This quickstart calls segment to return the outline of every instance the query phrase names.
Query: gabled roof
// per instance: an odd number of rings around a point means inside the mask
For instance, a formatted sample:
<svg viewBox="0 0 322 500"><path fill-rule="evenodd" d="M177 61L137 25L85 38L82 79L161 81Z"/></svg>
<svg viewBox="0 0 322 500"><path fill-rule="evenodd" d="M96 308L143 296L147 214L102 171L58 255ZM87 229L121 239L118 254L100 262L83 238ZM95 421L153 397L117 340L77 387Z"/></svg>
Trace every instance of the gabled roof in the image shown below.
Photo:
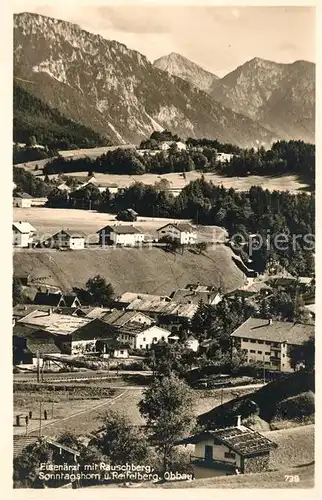
<svg viewBox="0 0 322 500"><path fill-rule="evenodd" d="M153 329L153 331L158 331L164 335L164 336L168 337L171 333L170 331L155 325L144 325L141 323L136 322L135 322L128 323L122 327L117 328L117 332L124 334L135 336L136 336L141 333L146 332Z"/></svg>
<svg viewBox="0 0 322 500"><path fill-rule="evenodd" d="M87 318L83 318L76 316L60 314L52 312L51 315L50 313L37 310L32 312L18 321L19 324L29 325L41 328L47 331L56 335L69 335L73 332L83 326L93 321Z"/></svg>
<svg viewBox="0 0 322 500"><path fill-rule="evenodd" d="M18 193L14 194L14 196L12 197L17 198L28 199L32 199L32 196L27 193L23 192L24 193Z"/></svg>
<svg viewBox="0 0 322 500"><path fill-rule="evenodd" d="M24 222L20 221L18 222L13 222L12 225L16 230L23 234L28 234L31 232L36 232L36 229L28 222Z"/></svg>
<svg viewBox="0 0 322 500"><path fill-rule="evenodd" d="M117 234L137 234L142 233L138 228L133 226L134 225L118 225L110 226L112 225L107 225L99 230L97 233L101 233L102 231L107 230L113 232Z"/></svg>
<svg viewBox="0 0 322 500"><path fill-rule="evenodd" d="M64 297L62 293L54 293L38 292L35 297L34 300L34 304L41 305L46 305L50 306L57 307L61 301Z"/></svg>
<svg viewBox="0 0 322 500"><path fill-rule="evenodd" d="M127 303L129 304L138 299L139 299L158 302L162 302L162 303L171 301L171 297L164 295L165 296L149 294L145 293L126 292L117 298L117 302L123 303Z"/></svg>
<svg viewBox="0 0 322 500"><path fill-rule="evenodd" d="M279 321L270 321L266 319L250 317L238 328L231 334L231 337L243 338L248 338L256 340L263 340L277 342L286 342L295 345L300 345L314 335L315 330L314 325Z"/></svg>
<svg viewBox="0 0 322 500"><path fill-rule="evenodd" d="M173 301L183 304L184 302L185 304L190 303L199 304L200 300L202 300L206 303L213 302L216 298L220 299L221 297L217 290L216 291L196 290L190 290L186 288L184 289L178 289L174 291L171 297Z"/></svg>
<svg viewBox="0 0 322 500"><path fill-rule="evenodd" d="M215 442L225 445L240 455L244 456L249 456L256 455L267 452L274 448L277 448L277 444L261 434L245 426L241 425L242 426L237 426L220 429L205 431L182 440L176 444L195 444L210 438L213 438Z"/></svg>
<svg viewBox="0 0 322 500"><path fill-rule="evenodd" d="M123 326L130 322L134 322L137 315L139 314L143 314L144 313L139 313L135 311L127 311L113 310L115 311L105 313L102 317L101 319L107 323L111 325L118 326ZM149 320L152 320L147 316L145 317Z"/></svg>
<svg viewBox="0 0 322 500"><path fill-rule="evenodd" d="M50 238L49 239L62 235L67 236L71 238L85 238L86 236L86 234L81 231L74 231L67 229L69 230L62 230L56 233Z"/></svg>
<svg viewBox="0 0 322 500"><path fill-rule="evenodd" d="M194 232L196 231L194 227L190 224L185 222L180 222L182 223L168 223L165 225L156 230L159 231L160 231L169 226L173 226L179 230L181 232Z"/></svg>
<svg viewBox="0 0 322 500"><path fill-rule="evenodd" d="M80 302L76 294L67 294L69 295L64 294L64 297L63 295L66 305L66 307L71 307L75 300L76 298L79 303L81 303ZM78 307L80 307L79 305Z"/></svg>

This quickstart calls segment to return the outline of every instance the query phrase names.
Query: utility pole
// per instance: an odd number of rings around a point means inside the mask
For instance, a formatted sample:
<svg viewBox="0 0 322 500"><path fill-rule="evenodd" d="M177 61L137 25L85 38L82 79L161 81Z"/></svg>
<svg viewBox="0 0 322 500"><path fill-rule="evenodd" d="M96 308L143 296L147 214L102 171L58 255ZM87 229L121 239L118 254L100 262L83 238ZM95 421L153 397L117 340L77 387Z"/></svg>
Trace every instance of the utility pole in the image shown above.
<svg viewBox="0 0 322 500"><path fill-rule="evenodd" d="M54 399L55 389L55 385L53 385L53 390L52 405L51 417L53 420L54 414Z"/></svg>
<svg viewBox="0 0 322 500"><path fill-rule="evenodd" d="M263 381L265 385L265 354L263 357Z"/></svg>
<svg viewBox="0 0 322 500"><path fill-rule="evenodd" d="M39 412L40 410L39 417L40 415L39 426L39 437L41 437L42 427L42 403L40 400L40 407Z"/></svg>
<svg viewBox="0 0 322 500"><path fill-rule="evenodd" d="M39 350L36 351L37 357L37 383L41 382L40 381L40 363L39 354Z"/></svg>

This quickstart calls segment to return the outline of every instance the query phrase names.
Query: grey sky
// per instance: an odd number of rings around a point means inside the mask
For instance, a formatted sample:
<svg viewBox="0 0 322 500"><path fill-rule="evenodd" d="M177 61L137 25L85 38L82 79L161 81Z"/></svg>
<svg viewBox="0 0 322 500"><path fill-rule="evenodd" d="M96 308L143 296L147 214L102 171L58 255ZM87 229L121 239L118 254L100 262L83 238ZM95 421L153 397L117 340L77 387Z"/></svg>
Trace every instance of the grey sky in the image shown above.
<svg viewBox="0 0 322 500"><path fill-rule="evenodd" d="M171 52L177 52L218 75L222 76L253 57L257 57L287 63L302 59L315 62L315 9L311 7L237 7L197 6L165 6L136 5L132 1L132 6L108 5L102 1L93 2L87 6L86 2L54 1L13 0L14 12L33 12L54 17L79 24L83 29L100 34L105 38L119 41L147 56L151 61Z"/></svg>

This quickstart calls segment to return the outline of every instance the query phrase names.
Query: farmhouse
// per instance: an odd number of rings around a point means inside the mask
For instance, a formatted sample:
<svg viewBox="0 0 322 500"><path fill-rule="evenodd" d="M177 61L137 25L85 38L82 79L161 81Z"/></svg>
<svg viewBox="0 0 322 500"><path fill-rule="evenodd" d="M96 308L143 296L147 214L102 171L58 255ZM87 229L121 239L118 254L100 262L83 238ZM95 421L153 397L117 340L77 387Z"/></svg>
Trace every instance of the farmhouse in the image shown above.
<svg viewBox="0 0 322 500"><path fill-rule="evenodd" d="M13 246L26 248L32 246L36 232L36 229L28 222L24 222L20 221L18 222L13 222L12 226L13 236Z"/></svg>
<svg viewBox="0 0 322 500"><path fill-rule="evenodd" d="M171 239L172 241L176 241L182 244L195 244L197 240L197 233L195 229L188 223L169 223L157 230L158 236L158 240L160 241L164 239Z"/></svg>
<svg viewBox="0 0 322 500"><path fill-rule="evenodd" d="M80 232L76 232L68 230L62 230L48 238L43 244L51 248L64 249L68 249L75 250L84 249L85 241L85 235Z"/></svg>
<svg viewBox="0 0 322 500"><path fill-rule="evenodd" d="M122 327L128 324L132 323L136 323L141 324L146 326L150 326L153 324L153 320L148 316L142 313L134 311L125 311L115 310L104 314L101 319L108 324L117 327Z"/></svg>
<svg viewBox="0 0 322 500"><path fill-rule="evenodd" d="M177 331L182 323L191 320L198 308L198 304L179 304L173 301L162 300L164 301L156 300L149 300L142 298L136 298L127 308L127 310L137 311L142 312L155 319L159 326L163 326L172 331Z"/></svg>
<svg viewBox="0 0 322 500"><path fill-rule="evenodd" d="M178 289L174 291L171 295L171 299L177 303L186 304L188 303L199 304L201 299L205 304L216 305L221 301L222 297L219 292L217 287L209 286L204 286L197 284L189 284L183 289Z"/></svg>
<svg viewBox="0 0 322 500"><path fill-rule="evenodd" d="M69 194L71 191L70 185L69 187L65 182L60 184L57 186L57 190L58 189L61 191L65 192Z"/></svg>
<svg viewBox="0 0 322 500"><path fill-rule="evenodd" d="M30 208L31 206L32 198L33 197L26 193L17 193L13 195L13 206L15 207L26 208Z"/></svg>
<svg viewBox="0 0 322 500"><path fill-rule="evenodd" d="M160 150L163 151L167 151L172 147L170 146L176 145L179 151L186 150L187 148L186 144L180 141L162 141L159 146Z"/></svg>
<svg viewBox="0 0 322 500"><path fill-rule="evenodd" d="M277 448L277 444L261 434L241 424L240 419L238 415L236 426L213 430L207 430L189 437L178 442L177 444L184 445L191 444L195 445L194 454L190 456L190 460L193 465L195 479L209 477L249 473L256 473L266 471L269 466L269 458L270 452L273 448Z"/></svg>
<svg viewBox="0 0 322 500"><path fill-rule="evenodd" d="M128 306L138 299L141 299L146 301L161 302L170 302L171 298L167 296L163 296L150 294L139 293L129 292L125 292L125 293L118 297L116 301L118 306L121 307L126 307Z"/></svg>
<svg viewBox="0 0 322 500"><path fill-rule="evenodd" d="M167 342L170 332L167 330L159 327L155 325L149 326L144 325L137 323L129 323L123 327L119 328L117 332L118 337L119 341L128 342L130 346L134 349L150 349L152 345L160 341L163 342Z"/></svg>
<svg viewBox="0 0 322 500"><path fill-rule="evenodd" d="M300 345L314 335L314 325L269 320L265 319L251 317L231 334L232 345L246 351L249 361L258 361L262 363L267 367L273 370L289 372L293 370L290 364L290 352L291 346Z"/></svg>
<svg viewBox="0 0 322 500"><path fill-rule="evenodd" d="M13 327L13 364L16 365L26 364L31 365L37 365L37 356L42 360L44 355L51 354L60 355L62 350L56 345L54 336L42 329L30 327L18 324Z"/></svg>
<svg viewBox="0 0 322 500"><path fill-rule="evenodd" d="M98 231L99 237L99 243L101 246L110 245L135 246L141 244L144 240L145 235L136 227L132 225L120 225L110 226L108 225Z"/></svg>
<svg viewBox="0 0 322 500"><path fill-rule="evenodd" d="M220 152L219 154L219 151L216 155L216 159L217 161L222 163L226 162L230 162L235 155L233 154Z"/></svg>

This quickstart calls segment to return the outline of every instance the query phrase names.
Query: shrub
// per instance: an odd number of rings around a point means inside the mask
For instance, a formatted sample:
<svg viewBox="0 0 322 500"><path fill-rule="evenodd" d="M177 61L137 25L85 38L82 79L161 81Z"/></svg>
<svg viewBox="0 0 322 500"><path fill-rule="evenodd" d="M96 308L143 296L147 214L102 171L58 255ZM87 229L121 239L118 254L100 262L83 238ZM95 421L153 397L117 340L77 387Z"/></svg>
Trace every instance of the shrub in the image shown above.
<svg viewBox="0 0 322 500"><path fill-rule="evenodd" d="M279 403L276 408L276 418L284 419L297 420L301 421L302 420L309 416L314 415L315 411L315 399L313 391L308 391L295 396L291 397L284 400Z"/></svg>

